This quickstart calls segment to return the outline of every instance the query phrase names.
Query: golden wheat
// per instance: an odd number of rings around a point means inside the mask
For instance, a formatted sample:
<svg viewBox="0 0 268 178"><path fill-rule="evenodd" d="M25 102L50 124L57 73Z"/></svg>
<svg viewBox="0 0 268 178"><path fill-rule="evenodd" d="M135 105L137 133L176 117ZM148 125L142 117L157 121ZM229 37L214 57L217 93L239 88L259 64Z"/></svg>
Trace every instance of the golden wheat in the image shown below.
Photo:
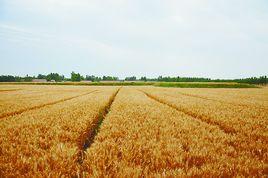
<svg viewBox="0 0 268 178"><path fill-rule="evenodd" d="M29 108L42 105L48 103L48 104L69 98L81 95L89 92L94 90L97 87L93 87L89 90L84 87L80 87L76 88L68 86L69 87L57 86L28 86L30 87L21 86L21 88L11 92L3 92L1 93L0 102L0 118L8 115L12 115L13 112L17 112L19 111L26 110Z"/></svg>
<svg viewBox="0 0 268 178"><path fill-rule="evenodd" d="M163 88L159 90L171 94L180 94L185 95L190 97L194 97L201 98L209 100L221 102L237 105L260 108L266 107L268 107L268 90L266 89L216 89L210 88L212 89L196 88L186 88L188 89L183 88L177 89L179 88Z"/></svg>
<svg viewBox="0 0 268 178"><path fill-rule="evenodd" d="M150 87L99 87L63 86L23 86L1 85L0 90L0 145L0 177L139 177L259 177L267 176L268 153L267 149L268 141L268 88L256 89L183 89Z"/></svg>
<svg viewBox="0 0 268 178"><path fill-rule="evenodd" d="M79 172L77 156L79 154L81 142L87 133L85 133L87 128L92 125L95 119L98 118L99 113L107 104L111 96L115 91L115 88L109 88L105 89L99 89L99 91L63 102L48 106L38 109L26 111L20 114L2 119L0 123L1 153L0 160L1 164L0 169L3 176L22 176L31 177L48 176L75 175L78 170Z"/></svg>
<svg viewBox="0 0 268 178"><path fill-rule="evenodd" d="M147 97L144 93L136 91L132 89L122 89L114 103L109 114L108 114L94 143L87 152L87 156L84 162L84 175L100 177L107 175L111 176L126 177L155 177L170 176L174 177L189 176L208 176L212 177L219 176L248 176L252 175L259 176L264 175L265 165L256 157L246 150L238 150L231 143L237 139L232 135L226 133L217 127L201 121L193 117Z"/></svg>

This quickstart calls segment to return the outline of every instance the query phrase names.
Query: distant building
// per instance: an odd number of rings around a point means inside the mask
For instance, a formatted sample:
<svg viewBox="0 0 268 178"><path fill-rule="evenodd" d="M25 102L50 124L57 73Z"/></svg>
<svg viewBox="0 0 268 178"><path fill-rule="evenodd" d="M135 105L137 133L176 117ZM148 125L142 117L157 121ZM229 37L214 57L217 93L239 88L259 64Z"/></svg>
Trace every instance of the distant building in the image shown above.
<svg viewBox="0 0 268 178"><path fill-rule="evenodd" d="M40 83L44 83L48 81L45 79L33 79L32 82Z"/></svg>
<svg viewBox="0 0 268 178"><path fill-rule="evenodd" d="M83 80L80 82L87 83L91 83L93 81L87 80Z"/></svg>
<svg viewBox="0 0 268 178"><path fill-rule="evenodd" d="M53 80L49 81L52 82L53 82L53 83L57 81Z"/></svg>

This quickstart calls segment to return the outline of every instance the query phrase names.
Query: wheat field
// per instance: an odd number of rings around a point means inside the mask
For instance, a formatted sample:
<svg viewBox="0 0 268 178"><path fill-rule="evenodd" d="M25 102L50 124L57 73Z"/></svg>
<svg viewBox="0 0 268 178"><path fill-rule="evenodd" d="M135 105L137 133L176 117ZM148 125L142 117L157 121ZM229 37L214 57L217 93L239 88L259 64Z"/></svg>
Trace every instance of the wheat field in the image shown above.
<svg viewBox="0 0 268 178"><path fill-rule="evenodd" d="M268 177L268 88L235 89L165 88L149 86L124 87L114 86L60 86L0 85L0 177Z"/></svg>

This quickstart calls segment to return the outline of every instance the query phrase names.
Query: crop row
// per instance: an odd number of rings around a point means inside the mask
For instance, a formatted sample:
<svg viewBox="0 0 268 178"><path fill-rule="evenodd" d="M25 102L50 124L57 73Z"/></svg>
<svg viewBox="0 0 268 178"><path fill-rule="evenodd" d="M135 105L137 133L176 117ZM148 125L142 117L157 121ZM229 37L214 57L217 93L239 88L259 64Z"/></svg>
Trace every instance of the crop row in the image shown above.
<svg viewBox="0 0 268 178"><path fill-rule="evenodd" d="M22 91L2 92L0 103L5 108L0 114L13 112L13 115L6 115L0 121L0 177L58 177L62 176L73 177L199 177L229 177L233 176L264 177L267 173L268 154L267 150L268 138L267 117L268 113L265 103L266 99L261 97L266 91L262 90L251 94L244 90L240 92L227 93L232 90L217 89L226 93L217 95L216 90L207 89L202 93L196 92L202 90L169 89L150 87L101 87L43 86L21 86ZM8 111L8 109L12 104L17 106ZM251 103L256 102L260 104L254 107ZM24 92L23 99L19 99ZM48 93L47 97L43 93Z"/></svg>
<svg viewBox="0 0 268 178"><path fill-rule="evenodd" d="M211 100L218 101L235 105L248 106L248 107L261 108L268 107L268 90L264 89L242 89L244 90L238 89L200 89L202 88L196 89L198 88L192 89L179 89L171 88L161 89L159 88L162 92L171 94L180 94L188 96L206 99Z"/></svg>
<svg viewBox="0 0 268 178"><path fill-rule="evenodd" d="M59 103L41 108L24 112L20 114L4 118L0 121L0 153L0 171L1 169L0 175L7 177L11 176L14 177L22 176L29 177L47 177L51 176L56 177L64 175L76 175L79 171L78 156L80 152L81 139L87 135L87 128L95 124L96 120L99 116L100 112L109 104L111 97L115 92L116 88L99 89L101 91L96 92Z"/></svg>
<svg viewBox="0 0 268 178"><path fill-rule="evenodd" d="M142 92L129 88L123 88L119 93L108 114L102 125L99 133L96 137L94 142L88 150L82 166L82 176L90 176L101 177L109 175L111 177L157 177L170 176L174 177L189 176L208 176L212 177L227 176L248 176L252 175L259 176L264 175L264 163L257 157L253 157L249 152L238 150L231 143L237 139L232 134L227 134L217 127L204 122L157 101L148 97Z"/></svg>
<svg viewBox="0 0 268 178"><path fill-rule="evenodd" d="M19 113L28 109L33 108L44 105L44 104L48 103L53 103L70 98L85 94L90 92L96 90L97 87L93 88L93 86L90 90L86 90L82 88L77 88L76 91L63 89L60 86L53 88L50 89L45 87L41 88L37 87L32 87L22 90L15 92L4 92L0 94L0 118L2 118L13 114L14 113Z"/></svg>
<svg viewBox="0 0 268 178"><path fill-rule="evenodd" d="M268 145L268 127L267 129L268 121L268 110L266 109L252 108L240 106L231 105L220 102L212 101L199 98L194 98L174 93L168 93L161 90L153 90L148 88L142 90L148 95L156 100L166 104L174 108L190 115L209 124L216 125L226 133L232 134L235 139L228 144L233 145L238 151L243 151L247 154L251 154L252 157L256 157L261 161L267 162L268 160L267 143Z"/></svg>

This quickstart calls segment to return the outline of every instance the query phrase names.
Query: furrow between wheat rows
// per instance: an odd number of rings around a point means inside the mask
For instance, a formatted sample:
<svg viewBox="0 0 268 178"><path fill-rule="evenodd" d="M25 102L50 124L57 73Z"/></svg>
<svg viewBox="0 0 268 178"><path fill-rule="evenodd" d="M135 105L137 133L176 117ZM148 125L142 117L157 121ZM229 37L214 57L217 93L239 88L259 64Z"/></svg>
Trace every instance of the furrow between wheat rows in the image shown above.
<svg viewBox="0 0 268 178"><path fill-rule="evenodd" d="M1 144L0 165L1 175L17 177L23 175L26 177L33 175L37 177L53 175L57 177L63 175L76 175L78 169L77 156L80 152L77 142L83 134L90 126L94 127L95 118L99 117L100 111L104 110L110 101L111 96L117 91L112 87L110 88L98 88L99 92L95 92L94 95L86 95L52 105L34 110L25 111L23 114L13 115L11 120L8 118L0 120L0 132Z"/></svg>
<svg viewBox="0 0 268 178"><path fill-rule="evenodd" d="M21 89L7 89L3 90L0 90L0 92L9 92L23 90Z"/></svg>
<svg viewBox="0 0 268 178"><path fill-rule="evenodd" d="M190 97L206 100L216 102L233 106L237 106L249 108L253 108L258 109L262 111L268 111L268 108L258 105L259 106L251 105L247 104L239 103L230 102L218 99L210 98L206 96L202 96L194 94L185 93L176 91L176 93L174 94L178 94ZM166 94L166 93L163 95L174 97L180 97L175 95L169 94Z"/></svg>
<svg viewBox="0 0 268 178"><path fill-rule="evenodd" d="M223 131L224 133L229 134L236 133L234 129L227 127L224 126L214 121L213 120L213 119L206 115L201 115L197 113L192 112L189 110L182 108L177 107L165 101L160 99L157 97L146 92L142 91L146 96L158 102L168 106L178 111L197 119L201 120L201 121L206 123L217 127Z"/></svg>
<svg viewBox="0 0 268 178"><path fill-rule="evenodd" d="M224 103L220 103L216 101L205 100L198 98L194 98L177 94L176 96L176 91L170 90L171 94L174 92L173 96L167 96L169 90L165 91L160 89L156 90L148 89L143 89L143 91L156 99L161 101L175 108L190 114L199 118L206 122L218 125L224 130L228 133L235 133L239 132L244 134L251 138L257 139L267 140L267 129L268 122L267 118L268 110L264 110L260 108L250 108L232 105L229 105Z"/></svg>
<svg viewBox="0 0 268 178"><path fill-rule="evenodd" d="M131 88L123 88L114 102L110 112L106 117L99 132L90 148L86 150L86 156L83 162L81 176L94 176L101 177L107 175L115 176L138 177L176 176L180 177L187 176L195 176L200 177L208 175L219 176L243 175L245 176L253 174L258 175L262 175L265 169L259 158L252 155L251 150L239 150L230 143L236 140L233 135L224 133L217 127L208 124L176 110L170 107L149 98L143 93ZM222 170L219 172L212 170ZM237 157L241 159L233 159Z"/></svg>
<svg viewBox="0 0 268 178"><path fill-rule="evenodd" d="M75 98L81 97L95 92L98 90L93 90L95 91L92 91L82 94L71 97L66 98L51 102L46 103L31 107L15 111L14 112L4 113L0 115L0 119L15 115L20 114L27 111L38 109L48 106L63 102L74 99Z"/></svg>
<svg viewBox="0 0 268 178"><path fill-rule="evenodd" d="M217 115L217 113L212 115L208 114L210 112L205 112L193 106L182 106L177 102L173 102L171 98L165 98L161 96L163 94L153 94L146 92L142 91L145 95L157 102L161 103L170 107L178 111L188 115L193 118L200 120L205 123L218 127L222 131L228 135L232 136L234 138L228 142L229 145L234 147L237 151L245 151L250 152L252 156L256 157L262 160L267 160L267 152L268 150L266 146L268 144L267 129L265 124L261 124L262 122L258 122L255 124L250 122L246 124L235 117L231 117L230 113L228 113L228 110L222 110L223 116ZM264 123L268 121L265 118L259 117L257 121L262 121ZM203 108L208 110L213 109L214 106L212 102L208 108ZM253 131L252 128L257 128ZM178 101L179 99L174 100ZM235 112L232 113L236 114ZM254 139L255 143L253 141Z"/></svg>
<svg viewBox="0 0 268 178"><path fill-rule="evenodd" d="M98 114L98 115L88 127L85 131L79 138L78 144L80 151L78 155L78 161L81 165L82 164L85 156L85 151L90 148L90 147L94 141L94 139L98 133L102 123L106 116L109 112L112 105L115 99L121 88L119 88L110 98L108 103L104 106L106 107L101 108Z"/></svg>

